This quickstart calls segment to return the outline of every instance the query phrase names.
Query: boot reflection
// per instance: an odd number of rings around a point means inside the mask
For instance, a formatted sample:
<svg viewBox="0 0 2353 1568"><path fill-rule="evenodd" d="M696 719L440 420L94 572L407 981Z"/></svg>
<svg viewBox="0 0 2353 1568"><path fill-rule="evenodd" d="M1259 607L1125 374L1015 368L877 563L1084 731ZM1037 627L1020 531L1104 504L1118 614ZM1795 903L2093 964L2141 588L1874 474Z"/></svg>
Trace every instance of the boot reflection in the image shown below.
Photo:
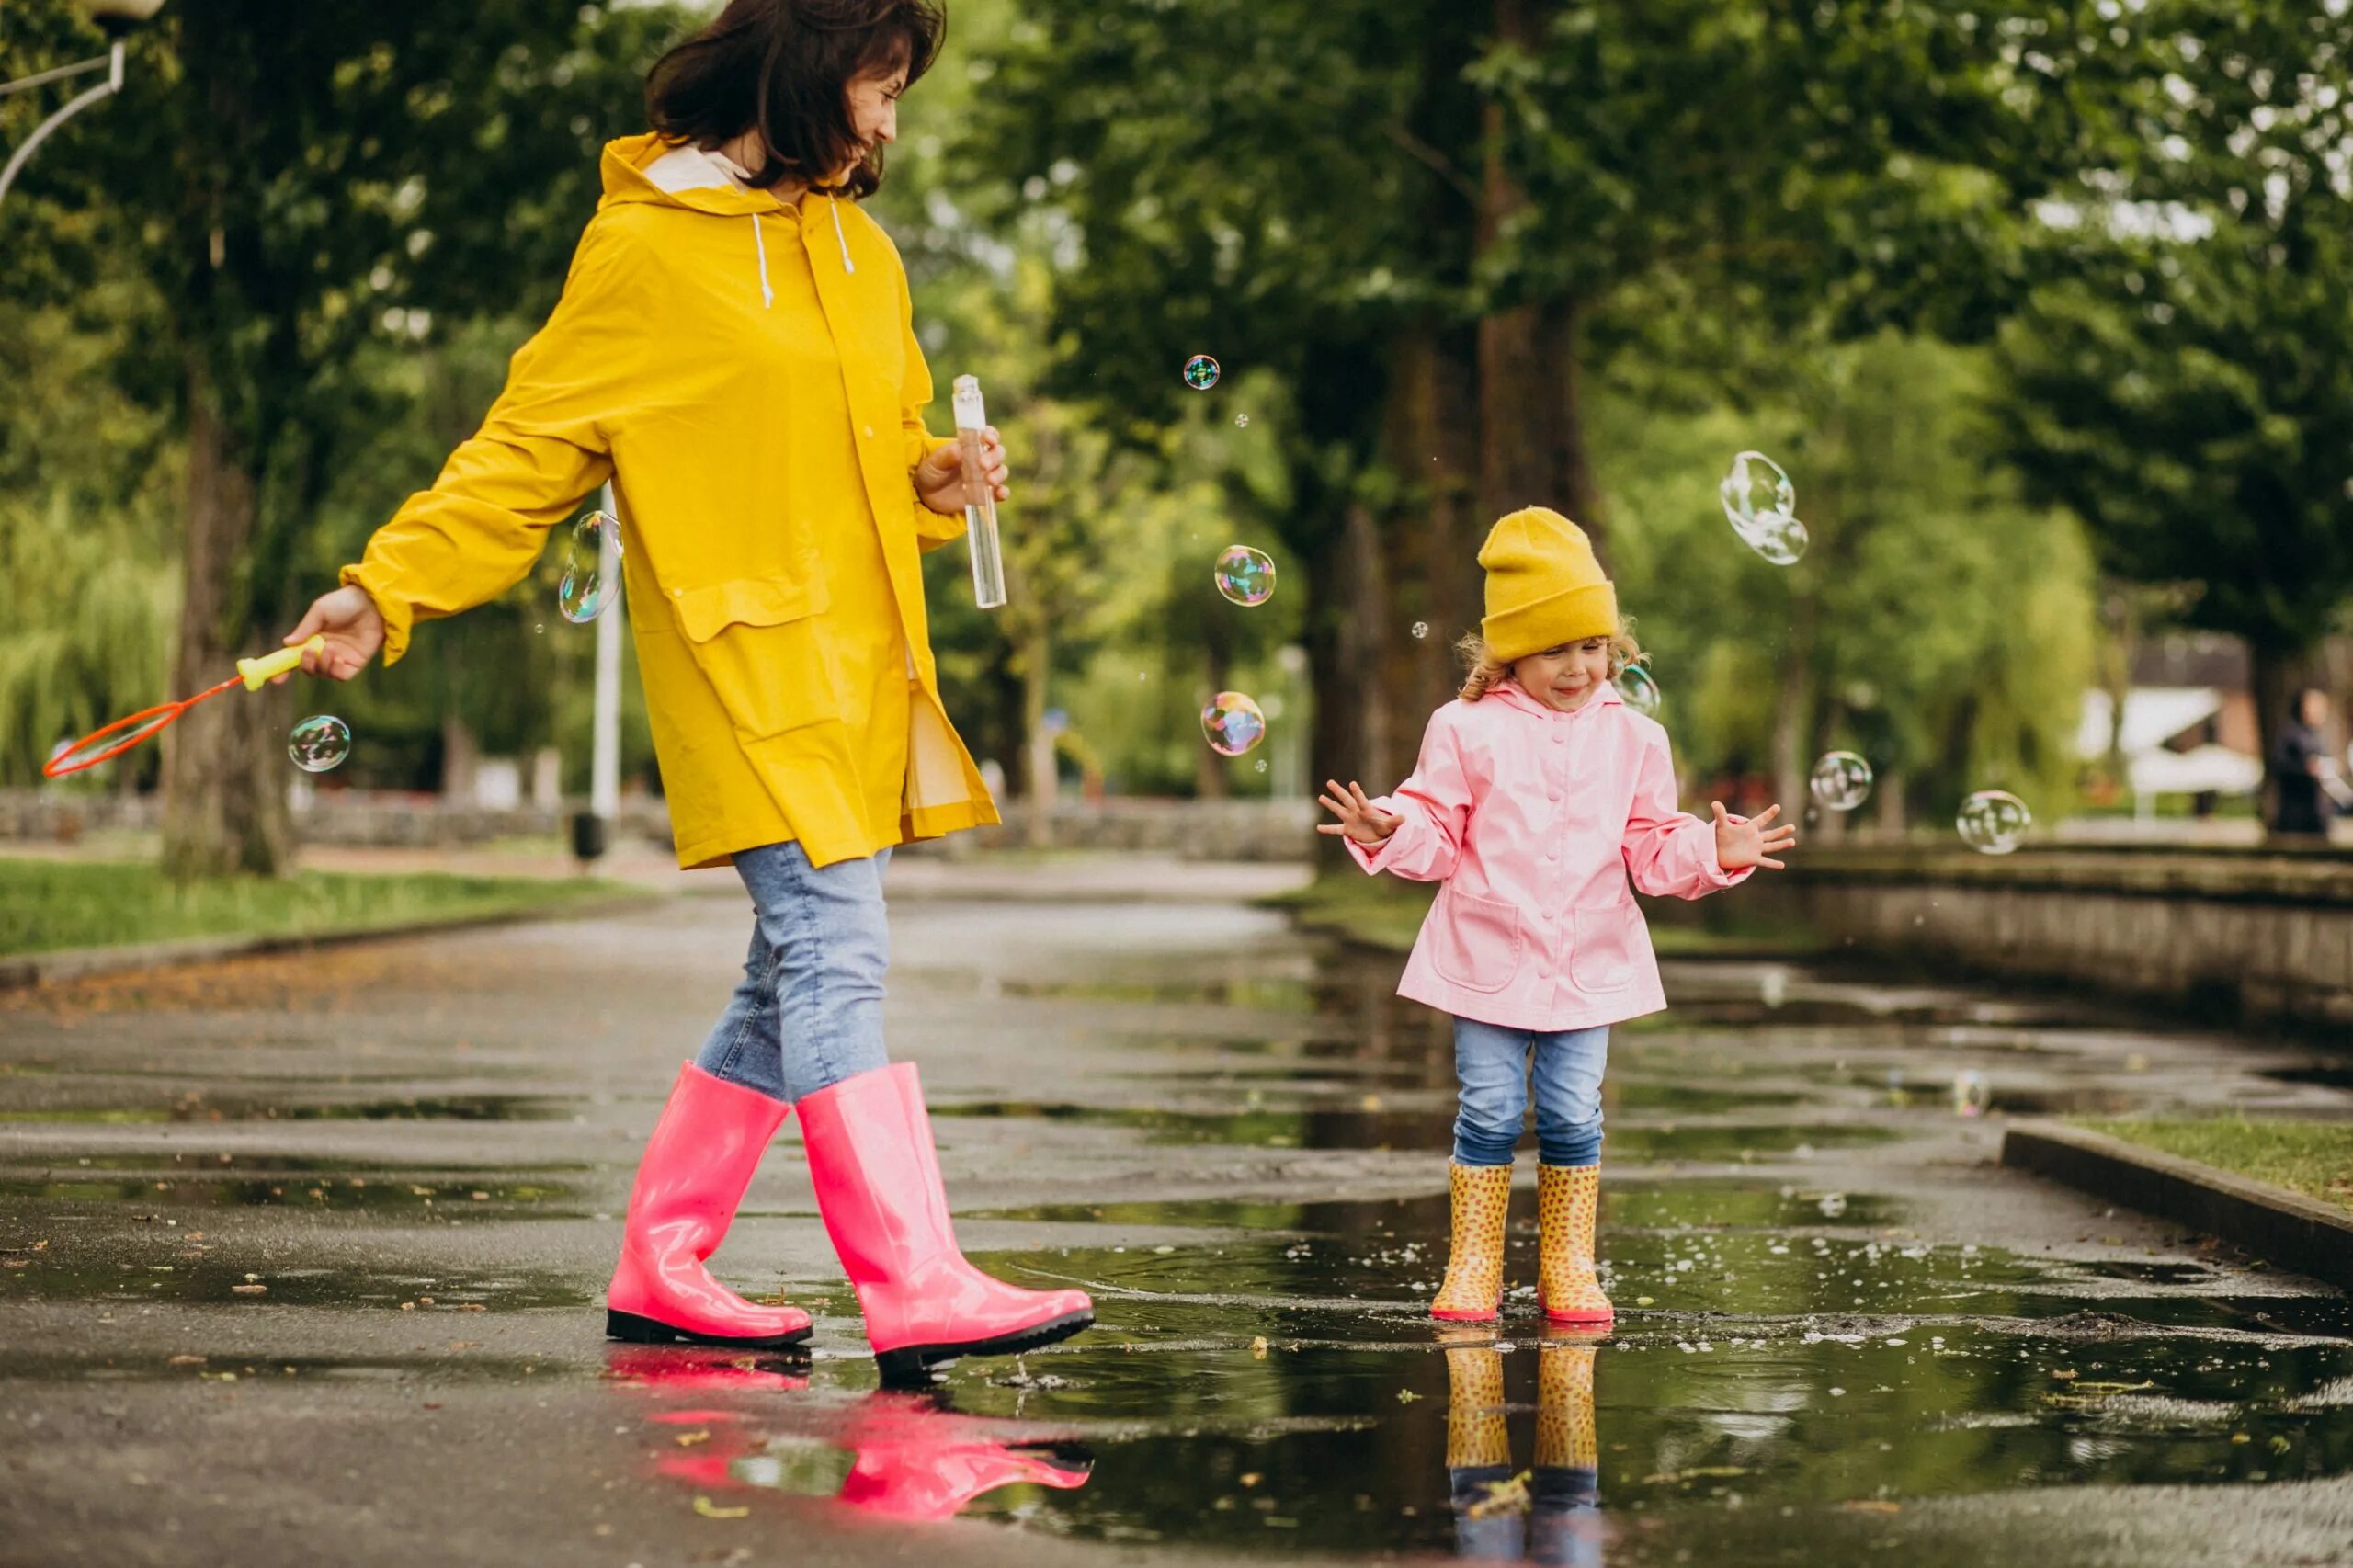
<svg viewBox="0 0 2353 1568"><path fill-rule="evenodd" d="M1597 1494L1597 1429L1593 1383L1597 1335L1556 1327L1549 1331L1539 1357L1539 1392L1535 1464L1530 1480L1531 1517L1529 1556L1535 1562L1597 1568L1603 1560Z"/></svg>
<svg viewBox="0 0 2353 1568"><path fill-rule="evenodd" d="M1447 1348L1449 1392L1446 1454L1459 1556L1502 1561L1518 1561L1525 1544L1528 1500L1525 1483L1514 1475L1506 1421L1503 1357L1492 1343Z"/></svg>
<svg viewBox="0 0 2353 1568"><path fill-rule="evenodd" d="M873 1394L861 1405L842 1439L858 1457L837 1496L843 1505L903 1521L949 1519L979 1496L1009 1484L1029 1483L1071 1491L1086 1484L1091 1471L1092 1457L1077 1444L997 1441L982 1426L950 1412L941 1397Z"/></svg>
<svg viewBox="0 0 2353 1568"><path fill-rule="evenodd" d="M654 1466L655 1472L707 1494L766 1490L820 1494L840 1474L836 1506L899 1521L947 1520L981 1496L1009 1484L1029 1483L1072 1491L1088 1480L1092 1459L1079 1445L1048 1440L1006 1440L1006 1425L956 1414L944 1392L908 1394L886 1392L870 1394L828 1423L822 1409L790 1408L812 1424L801 1432L769 1430L761 1407L687 1400L649 1411L646 1419L672 1431ZM756 1395L805 1391L807 1364L721 1349L616 1347L608 1353L608 1376L650 1395ZM846 1450L848 1471L779 1460L779 1456Z"/></svg>

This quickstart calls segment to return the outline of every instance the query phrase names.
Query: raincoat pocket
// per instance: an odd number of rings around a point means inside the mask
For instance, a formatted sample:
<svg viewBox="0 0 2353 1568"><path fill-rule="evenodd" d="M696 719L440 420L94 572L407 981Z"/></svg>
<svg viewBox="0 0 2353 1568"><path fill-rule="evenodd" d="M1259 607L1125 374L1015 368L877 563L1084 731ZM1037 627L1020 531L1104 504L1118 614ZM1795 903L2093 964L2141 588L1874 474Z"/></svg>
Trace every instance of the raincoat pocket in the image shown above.
<svg viewBox="0 0 2353 1568"><path fill-rule="evenodd" d="M1630 901L1621 903L1574 911L1572 922L1572 945L1569 956L1570 978L1580 990L1591 993L1622 990L1633 983L1641 968L1636 949L1645 944L1641 911Z"/></svg>
<svg viewBox="0 0 2353 1568"><path fill-rule="evenodd" d="M1442 896L1432 923L1431 961L1438 973L1451 984L1474 992L1497 992L1509 985L1518 971L1522 944L1517 911L1511 903L1469 895L1449 887Z"/></svg>
<svg viewBox="0 0 2353 1568"><path fill-rule="evenodd" d="M740 740L755 740L841 716L831 669L814 619L829 607L830 596L822 579L807 576L767 576L737 579L676 592L671 602L679 629L693 647L695 663L715 690Z"/></svg>

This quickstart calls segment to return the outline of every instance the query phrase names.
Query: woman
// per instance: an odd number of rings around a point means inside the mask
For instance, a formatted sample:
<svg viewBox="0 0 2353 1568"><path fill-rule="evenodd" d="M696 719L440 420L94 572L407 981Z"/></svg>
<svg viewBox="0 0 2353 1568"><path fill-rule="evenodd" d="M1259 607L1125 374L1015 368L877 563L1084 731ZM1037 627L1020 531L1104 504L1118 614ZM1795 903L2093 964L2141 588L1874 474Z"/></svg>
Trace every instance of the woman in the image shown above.
<svg viewBox="0 0 2353 1568"><path fill-rule="evenodd" d="M520 581L584 494L610 479L627 538L625 577L641 672L682 867L734 866L756 908L745 978L695 1062L683 1066L640 1166L608 1302L608 1334L625 1340L773 1347L809 1337L805 1312L748 1302L706 1273L770 1137L797 1104L816 1196L887 1377L911 1375L961 1354L1019 1352L1070 1335L1093 1322L1085 1293L1017 1290L977 1272L956 1248L915 1067L888 1064L881 1025L887 945L881 876L892 845L998 820L983 782L944 714L928 640L918 552L958 536L965 496L956 443L934 441L920 415L932 395L903 267L890 239L853 204L877 187L899 96L935 59L944 21L929 0L731 0L715 23L656 63L647 84L650 134L611 142L602 154L603 192L551 318L516 356L505 392L430 489L411 498L287 639L327 638L304 668L347 680L375 653L399 658L416 622L481 604ZM999 499L1009 496L1001 446L988 431L986 472Z"/></svg>

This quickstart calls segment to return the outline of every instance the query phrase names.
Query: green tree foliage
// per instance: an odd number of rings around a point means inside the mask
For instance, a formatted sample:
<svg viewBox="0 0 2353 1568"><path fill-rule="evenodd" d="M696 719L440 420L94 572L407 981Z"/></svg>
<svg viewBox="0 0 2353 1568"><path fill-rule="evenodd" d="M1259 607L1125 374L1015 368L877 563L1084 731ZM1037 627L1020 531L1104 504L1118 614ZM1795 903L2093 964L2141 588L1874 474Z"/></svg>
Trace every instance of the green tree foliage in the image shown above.
<svg viewBox="0 0 2353 1568"><path fill-rule="evenodd" d="M188 437L184 597L173 682L193 687L239 653L269 645L290 608L324 584L296 580L311 526L375 399L359 366L370 349L427 341L437 318L501 310L536 318L551 300L596 191L595 151L613 125L637 126L640 74L675 16L669 11L449 0L388 7L287 7L254 0L179 0L136 38L123 97L85 118L33 165L10 209L7 286L35 300L65 298L109 256L122 259L154 289L159 327L125 358L122 378L182 421ZM177 870L276 869L284 859L283 770L275 754L290 709L278 692L199 710L166 737L167 862ZM0 45L30 67L95 48L58 0L26 0L0 14Z"/></svg>
<svg viewBox="0 0 2353 1568"><path fill-rule="evenodd" d="M2243 635L2252 647L2267 735L2282 712L2294 663L2333 627L2353 588L2353 112L2343 85L2353 59L2353 18L2345 6L2276 2L2257 5L2150 4L2129 17L2146 59L2129 107L2136 141L2127 155L2088 175L2050 217L2078 237L2078 276L2043 289L2003 344L2013 383L2011 447L2040 494L2064 503L2091 525L2103 565L2124 579L2172 588L2187 624Z"/></svg>

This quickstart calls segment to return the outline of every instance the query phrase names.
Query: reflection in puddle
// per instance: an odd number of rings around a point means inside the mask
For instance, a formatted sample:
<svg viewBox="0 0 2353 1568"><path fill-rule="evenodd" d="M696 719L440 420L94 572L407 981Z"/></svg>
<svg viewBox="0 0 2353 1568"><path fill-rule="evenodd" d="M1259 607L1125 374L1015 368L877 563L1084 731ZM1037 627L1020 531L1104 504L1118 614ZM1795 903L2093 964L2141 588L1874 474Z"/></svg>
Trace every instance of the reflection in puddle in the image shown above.
<svg viewBox="0 0 2353 1568"><path fill-rule="evenodd" d="M569 1278L521 1274L421 1274L392 1269L279 1267L265 1258L232 1256L228 1248L174 1238L170 1244L140 1247L136 1258L97 1256L92 1245L12 1248L0 1271L0 1303L25 1301L224 1306L253 1309L290 1306L464 1312L585 1306L592 1298L588 1291Z"/></svg>

